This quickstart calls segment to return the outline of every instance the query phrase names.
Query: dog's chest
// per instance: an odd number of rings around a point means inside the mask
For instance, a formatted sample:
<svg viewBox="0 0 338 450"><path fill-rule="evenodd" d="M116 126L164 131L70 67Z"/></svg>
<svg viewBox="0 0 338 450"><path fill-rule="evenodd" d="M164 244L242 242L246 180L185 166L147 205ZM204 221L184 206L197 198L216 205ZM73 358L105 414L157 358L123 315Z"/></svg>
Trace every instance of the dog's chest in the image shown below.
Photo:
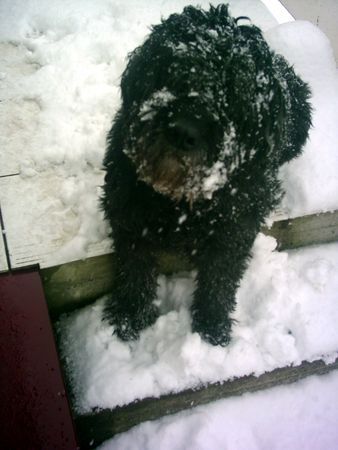
<svg viewBox="0 0 338 450"><path fill-rule="evenodd" d="M183 202L178 204L172 203L162 199L164 201L158 201L154 203L151 201L144 203L144 210L141 216L143 220L141 233L143 237L157 247L165 248L178 247L185 247L189 248L195 246L196 242L203 240L214 233L221 226L224 221L223 215L210 201L192 208L189 204Z"/></svg>

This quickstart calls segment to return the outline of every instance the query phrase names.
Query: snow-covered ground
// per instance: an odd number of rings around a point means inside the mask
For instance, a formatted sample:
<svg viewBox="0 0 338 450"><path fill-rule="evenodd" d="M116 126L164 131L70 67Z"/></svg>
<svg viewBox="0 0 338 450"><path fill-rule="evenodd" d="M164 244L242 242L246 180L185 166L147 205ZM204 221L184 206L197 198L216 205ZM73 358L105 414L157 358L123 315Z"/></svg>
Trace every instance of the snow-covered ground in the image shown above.
<svg viewBox="0 0 338 450"><path fill-rule="evenodd" d="M9 217L16 228L8 237L11 247L20 235L27 243L32 237L43 246L47 235L55 235L58 256L52 260L64 262L88 256L90 245L97 244L107 251L110 245L107 227L98 208L98 197L102 180L101 163L105 146L105 137L119 103L119 82L127 53L142 42L151 24L190 3L209 7L209 0L192 1L178 0L52 0L0 0L0 175L19 173L16 186L10 184L15 178L1 180L0 202L12 207L4 211L5 222ZM259 374L277 367L321 357L329 361L338 355L338 243L296 251L277 253L273 239L259 234L253 250L253 258L239 290L232 343L226 348L212 347L190 331L189 299L194 285L193 274L182 274L173 278L160 277L158 295L163 314L152 328L144 331L139 341L129 344L112 337L112 329L101 322L102 301L60 320L61 350L71 377L78 411L87 411L94 407L112 407L135 399L190 387L203 382L220 380L251 373ZM104 449L218 449L222 448L237 449L337 449L337 409L338 375L332 374L319 380L315 378L292 386L221 402L151 424L145 424L105 445ZM286 193L283 203L283 211L290 216L338 209L338 76L329 42L318 29L306 22L286 23L278 26L274 18L258 0L234 0L230 2L233 15L246 15L265 30L270 45L287 58L312 89L314 113L311 136L301 157L282 168L281 177Z"/></svg>

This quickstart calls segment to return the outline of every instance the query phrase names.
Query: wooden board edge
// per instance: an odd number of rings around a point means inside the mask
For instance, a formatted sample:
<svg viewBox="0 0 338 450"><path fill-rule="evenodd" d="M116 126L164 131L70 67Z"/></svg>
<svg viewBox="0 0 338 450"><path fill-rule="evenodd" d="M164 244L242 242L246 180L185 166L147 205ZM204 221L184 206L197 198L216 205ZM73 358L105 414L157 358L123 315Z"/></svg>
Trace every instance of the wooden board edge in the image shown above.
<svg viewBox="0 0 338 450"><path fill-rule="evenodd" d="M113 253L89 258L84 260L72 262L40 270L46 296L51 316L53 319L57 318L60 314L71 311L90 303L96 299L110 292L114 283L116 262ZM173 253L168 253L160 252L156 255L161 273L167 274L171 274L175 272L190 271L192 267L187 260Z"/></svg>
<svg viewBox="0 0 338 450"><path fill-rule="evenodd" d="M41 269L41 275L50 312L52 317L56 317L61 313L70 311L89 303L110 291L114 281L115 264L114 255L111 253L65 264L48 268ZM278 244L278 250L283 250L338 241L338 211L316 214L274 222L271 228L263 227L262 232L275 238ZM158 254L158 260L161 273L168 274L183 271L191 271L192 267L187 260L178 255L163 252Z"/></svg>
<svg viewBox="0 0 338 450"><path fill-rule="evenodd" d="M336 211L314 214L277 221L270 227L263 227L262 232L267 235L274 237L277 241L279 251L288 250L315 245L319 245L338 241L338 209Z"/></svg>
<svg viewBox="0 0 338 450"><path fill-rule="evenodd" d="M51 316L53 318L57 317L59 314L71 311L79 307L84 306L110 291L114 280L115 262L113 254L106 254L60 265L40 270L42 280Z"/></svg>
<svg viewBox="0 0 338 450"><path fill-rule="evenodd" d="M283 367L263 374L257 377L253 375L245 376L221 383L215 383L177 393L162 396L158 398L149 398L110 410L106 409L88 414L76 416L75 421L82 449L91 449L117 434L127 431L131 428L143 422L153 420L214 401L292 383L312 375L322 375L338 369L338 356L333 362L326 364L322 359L311 362L304 361L300 365Z"/></svg>

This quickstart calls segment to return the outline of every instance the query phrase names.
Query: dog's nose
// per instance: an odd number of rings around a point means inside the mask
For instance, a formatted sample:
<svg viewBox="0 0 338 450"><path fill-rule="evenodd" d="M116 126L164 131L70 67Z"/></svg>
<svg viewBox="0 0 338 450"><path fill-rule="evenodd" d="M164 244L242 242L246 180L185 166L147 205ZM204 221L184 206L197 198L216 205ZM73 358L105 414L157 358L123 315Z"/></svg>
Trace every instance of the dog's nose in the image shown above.
<svg viewBox="0 0 338 450"><path fill-rule="evenodd" d="M198 150L201 144L201 134L199 128L194 124L190 122L186 121L180 121L175 123L171 129L171 136L172 142L175 146L183 151L189 152L191 151Z"/></svg>

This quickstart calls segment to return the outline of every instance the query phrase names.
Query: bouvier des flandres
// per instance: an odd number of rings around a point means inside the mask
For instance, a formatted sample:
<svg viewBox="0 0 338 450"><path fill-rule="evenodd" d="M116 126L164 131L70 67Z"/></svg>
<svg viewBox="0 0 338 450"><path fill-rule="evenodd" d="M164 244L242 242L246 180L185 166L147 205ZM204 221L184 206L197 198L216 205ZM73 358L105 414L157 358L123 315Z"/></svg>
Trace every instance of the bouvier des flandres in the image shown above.
<svg viewBox="0 0 338 450"><path fill-rule="evenodd" d="M198 271L192 307L192 329L212 344L226 345L229 341L232 321L229 315L234 311L236 291L246 266L254 239L266 217L282 196L277 174L279 167L299 154L307 138L311 121L310 90L281 56L274 53L268 46L260 30L243 17L235 19L229 15L228 6L220 5L207 11L189 6L180 14L174 14L153 29L146 41L131 54L121 82L122 103L108 136L108 146L104 162L106 173L103 201L106 216L111 225L117 260L117 273L112 295L105 305L104 316L114 327L115 333L123 340L136 339L141 330L154 323L159 314L155 303L158 269L154 254L157 249L170 250L188 256Z"/></svg>

